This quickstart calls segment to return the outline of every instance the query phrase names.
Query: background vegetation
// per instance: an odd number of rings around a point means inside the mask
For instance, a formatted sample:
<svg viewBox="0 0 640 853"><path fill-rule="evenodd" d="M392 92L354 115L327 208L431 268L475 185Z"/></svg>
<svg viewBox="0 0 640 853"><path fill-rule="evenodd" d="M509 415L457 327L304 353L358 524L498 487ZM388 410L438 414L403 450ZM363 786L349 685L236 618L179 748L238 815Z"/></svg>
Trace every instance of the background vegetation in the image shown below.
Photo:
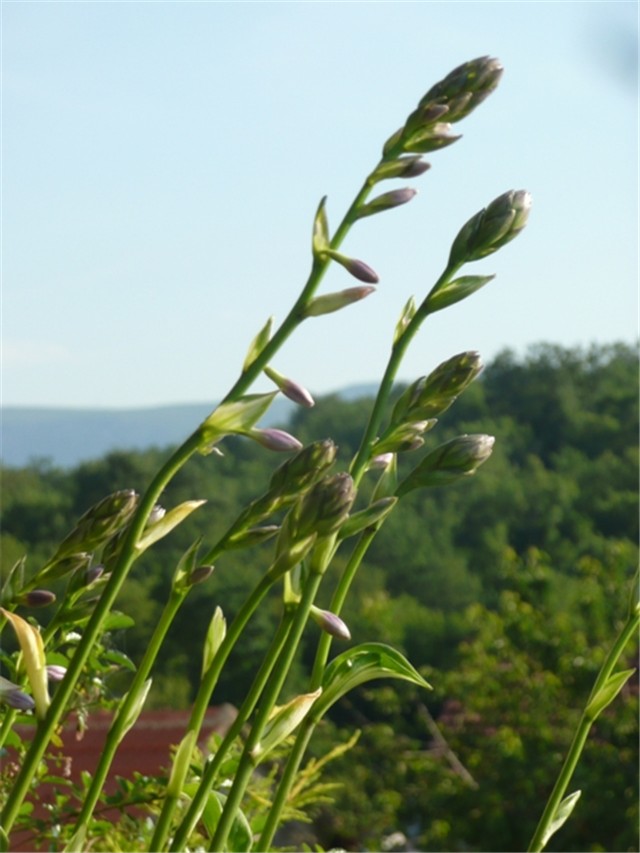
<svg viewBox="0 0 640 853"><path fill-rule="evenodd" d="M464 431L495 434L497 447L478 477L451 489L418 491L405 500L402 515L390 517L369 551L344 615L355 643L373 640L396 645L436 688L431 695L401 685L364 687L338 704L314 742L316 754L362 730L354 750L327 768L327 781L347 782L337 793L341 808L318 807L313 833L324 847L381 849L390 833L402 831L414 850L519 850L530 838L600 664L624 615L638 556L638 362L635 348L620 344L576 351L541 345L521 359L503 351L442 419L435 444ZM176 561L206 523L211 545L245 502L258 494L281 459L246 441L225 441L225 457L196 458L172 483L166 505L207 496L210 502L137 564L118 606L135 619L135 626L112 636L113 645L138 660L167 595ZM0 543L3 566L9 566L26 552L32 572L43 564L85 509L117 488L143 488L169 450L155 449L139 453L115 453L64 472L44 462L2 472L3 527ZM597 722L572 787L584 791L571 819L548 846L553 850L638 850L637 676ZM199 681L203 637L216 604L231 617L268 561L261 549L224 556L209 582L194 588L171 631L150 700L157 707L187 707ZM368 410L367 400L347 402L333 395L317 401L315 409L297 412L286 427L304 443L331 436L345 461L354 454ZM216 702L241 700L276 622L276 601L266 602L250 625L214 696ZM317 637L310 629L289 688L303 692ZM115 674L109 686L115 697L126 689L125 675Z"/></svg>

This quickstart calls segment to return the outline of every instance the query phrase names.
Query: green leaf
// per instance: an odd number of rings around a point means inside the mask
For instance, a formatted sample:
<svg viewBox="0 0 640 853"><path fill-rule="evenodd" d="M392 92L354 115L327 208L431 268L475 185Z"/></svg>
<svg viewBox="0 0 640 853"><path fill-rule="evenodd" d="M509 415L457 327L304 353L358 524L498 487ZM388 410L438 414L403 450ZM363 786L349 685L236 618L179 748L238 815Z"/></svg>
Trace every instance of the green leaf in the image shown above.
<svg viewBox="0 0 640 853"><path fill-rule="evenodd" d="M581 795L581 791L578 790L562 800L557 809L555 814L542 838L542 844L541 849L543 849L551 838L562 826L570 816L577 802Z"/></svg>
<svg viewBox="0 0 640 853"><path fill-rule="evenodd" d="M226 849L235 853L248 853L251 849L253 841L253 834L247 818L242 811L238 808L226 845ZM227 798L219 792L213 791L209 793L202 817L207 833L211 838L214 834Z"/></svg>
<svg viewBox="0 0 640 853"><path fill-rule="evenodd" d="M207 447L227 434L241 432L245 432L253 427L261 417L265 414L278 392L278 391L262 394L245 395L238 400L223 403L206 418L200 429L203 441L203 445Z"/></svg>
<svg viewBox="0 0 640 853"><path fill-rule="evenodd" d="M198 550L202 541L202 537L199 537L187 550L182 556L178 563L172 579L172 585L175 590L183 592L190 586L189 579L194 569Z"/></svg>
<svg viewBox="0 0 640 853"><path fill-rule="evenodd" d="M126 654L114 649L105 650L102 655L102 659L106 662L114 664L130 671L135 672L136 670L136 666Z"/></svg>
<svg viewBox="0 0 640 853"><path fill-rule="evenodd" d="M243 366L243 372L245 372L260 354L263 350L271 338L271 334L274 321L274 317L270 316L265 324L253 339L248 349Z"/></svg>
<svg viewBox="0 0 640 853"><path fill-rule="evenodd" d="M587 706L585 714L588 719L592 721L613 701L629 679L635 673L635 669L630 669L611 675L602 687L591 700Z"/></svg>
<svg viewBox="0 0 640 853"><path fill-rule="evenodd" d="M72 837L65 847L64 849L64 853L82 853L82 851L86 850L86 844L87 824L84 823L77 827Z"/></svg>
<svg viewBox="0 0 640 853"><path fill-rule="evenodd" d="M127 615L117 611L112 611L106 618L103 624L103 632L122 630L126 629L135 625L135 620Z"/></svg>
<svg viewBox="0 0 640 853"><path fill-rule="evenodd" d="M215 611L210 623L205 640L203 651L202 675L204 676L209 669L221 644L225 638L226 632L226 621L219 605Z"/></svg>
<svg viewBox="0 0 640 853"><path fill-rule="evenodd" d="M422 677L400 652L385 644L375 643L366 643L348 650L337 656L327 667L324 674L322 696L317 700L313 713L314 719L319 719L338 699L357 686L368 681L380 678L395 678L408 681L427 689L432 689L431 685Z"/></svg>
<svg viewBox="0 0 640 853"><path fill-rule="evenodd" d="M298 696L283 706L275 708L265 727L260 741L254 748L251 753L254 759L261 760L272 750L286 739L297 727L307 715L322 692L321 687L315 692Z"/></svg>
<svg viewBox="0 0 640 853"><path fill-rule="evenodd" d="M426 305L428 312L431 313L441 310L464 299L478 290L494 278L494 274L487 276L462 276L449 283L442 286L435 291L428 299Z"/></svg>
<svg viewBox="0 0 640 853"><path fill-rule="evenodd" d="M167 796L171 797L178 798L182 792L188 771L194 747L197 739L198 731L194 729L185 734L180 743L175 754L169 779L166 790Z"/></svg>
<svg viewBox="0 0 640 853"><path fill-rule="evenodd" d="M412 295L405 305L402 311L394 331L393 343L396 344L399 339L401 338L416 312L417 308L415 299Z"/></svg>
<svg viewBox="0 0 640 853"><path fill-rule="evenodd" d="M314 258L322 255L330 245L330 239L328 222L325 207L327 198L326 196L321 199L314 221L312 239L312 247Z"/></svg>
<svg viewBox="0 0 640 853"><path fill-rule="evenodd" d="M152 683L152 679L148 678L144 683L143 687L135 698L131 707L123 718L122 729L120 735L119 742L123 739L126 734L134 725L143 709L146 699Z"/></svg>
<svg viewBox="0 0 640 853"><path fill-rule="evenodd" d="M193 500L186 501L170 510L161 518L146 527L136 544L136 550L141 553L155 543L167 535L195 510L204 504L207 500Z"/></svg>

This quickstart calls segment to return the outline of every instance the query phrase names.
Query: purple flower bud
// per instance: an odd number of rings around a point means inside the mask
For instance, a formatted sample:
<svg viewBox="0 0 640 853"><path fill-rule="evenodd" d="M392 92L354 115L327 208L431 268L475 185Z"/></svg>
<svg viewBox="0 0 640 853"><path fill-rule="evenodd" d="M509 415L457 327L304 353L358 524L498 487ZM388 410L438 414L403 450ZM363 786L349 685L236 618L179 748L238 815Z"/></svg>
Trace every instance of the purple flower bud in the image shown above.
<svg viewBox="0 0 640 853"><path fill-rule="evenodd" d="M375 292L375 288L370 286L360 286L346 289L342 291L319 296L311 300L304 309L304 313L305 317L318 316L334 312L362 299Z"/></svg>
<svg viewBox="0 0 640 853"><path fill-rule="evenodd" d="M341 265L357 279L366 283L375 284L380 280L374 270L362 261L350 258L328 247L324 250L323 255L332 259Z"/></svg>
<svg viewBox="0 0 640 853"><path fill-rule="evenodd" d="M264 371L267 376L272 379L284 395L297 404L306 407L313 407L315 403L310 393L301 385L285 377L277 371L270 367L266 367Z"/></svg>
<svg viewBox="0 0 640 853"><path fill-rule="evenodd" d="M352 638L350 632L344 621L338 616L330 611L322 610L314 605L312 605L310 612L311 617L321 629L331 636L348 641Z"/></svg>
<svg viewBox="0 0 640 853"><path fill-rule="evenodd" d="M59 665L47 665L46 668L48 680L51 682L60 682L64 677L67 671L66 667Z"/></svg>
<svg viewBox="0 0 640 853"><path fill-rule="evenodd" d="M382 212L407 203L417 194L417 190L410 188L401 188L383 194L375 198L370 202L359 208L356 218L362 218Z"/></svg>
<svg viewBox="0 0 640 853"><path fill-rule="evenodd" d="M214 570L214 566L205 566L197 566L190 574L187 582L190 587L201 583L205 581L210 577Z"/></svg>
<svg viewBox="0 0 640 853"><path fill-rule="evenodd" d="M104 565L97 565L87 569L85 576L85 582L88 587L90 585L99 579L104 573Z"/></svg>
<svg viewBox="0 0 640 853"><path fill-rule="evenodd" d="M39 589L34 589L20 596L17 602L24 606L34 608L45 607L55 602L56 598L55 594L49 590Z"/></svg>
<svg viewBox="0 0 640 853"><path fill-rule="evenodd" d="M24 692L15 684L4 677L0 676L0 701L17 710L24 711L33 710L36 706L33 698Z"/></svg>
<svg viewBox="0 0 640 853"><path fill-rule="evenodd" d="M394 160L382 161L379 165L369 177L368 182L372 185L378 182L386 179L403 178L412 178L420 176L430 168L430 164L423 161L420 155L411 155L404 157L400 157Z"/></svg>
<svg viewBox="0 0 640 853"><path fill-rule="evenodd" d="M300 450L302 447L302 443L292 435L282 430L275 428L267 428L263 429L255 428L246 433L247 435L255 440L267 449L280 452L287 452Z"/></svg>

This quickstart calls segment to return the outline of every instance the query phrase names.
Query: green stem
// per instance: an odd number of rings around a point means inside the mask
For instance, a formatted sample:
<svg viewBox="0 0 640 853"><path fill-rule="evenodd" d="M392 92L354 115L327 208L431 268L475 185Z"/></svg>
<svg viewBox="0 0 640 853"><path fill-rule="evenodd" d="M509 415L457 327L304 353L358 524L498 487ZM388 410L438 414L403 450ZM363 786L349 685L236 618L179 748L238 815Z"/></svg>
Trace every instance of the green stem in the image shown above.
<svg viewBox="0 0 640 853"><path fill-rule="evenodd" d="M257 763L252 754L259 743L265 726L280 693L298 647L303 631L308 619L308 614L322 579L321 572L313 572L305 585L301 601L296 607L295 616L288 640L274 667L274 671L267 685L255 720L247 740L228 796L209 849L213 851L224 849L232 825L250 779Z"/></svg>
<svg viewBox="0 0 640 853"><path fill-rule="evenodd" d="M199 819L208 796L217 777L218 772L230 746L240 734L245 723L251 715L270 676L274 665L287 640L294 616L293 610L286 610L274 638L249 691L242 704L235 720L218 747L214 756L206 766L197 790L181 823L175 833L169 850L178 851L184 848Z"/></svg>
<svg viewBox="0 0 640 853"><path fill-rule="evenodd" d="M150 671L156 659L165 636L178 610L185 599L188 589L178 591L173 590L165 606L129 689L111 724L99 762L92 779L91 785L85 796L82 808L77 820L76 831L89 821L105 784L112 761L124 735L130 715L139 699Z"/></svg>
<svg viewBox="0 0 640 853"><path fill-rule="evenodd" d="M258 843L258 850L268 850L280 821L281 815L305 752L317 724L310 714L301 725L289 756ZM329 610L339 616L352 581L368 548L379 528L374 528L363 533L350 556L340 581L333 595ZM323 633L319 640L312 673L310 690L314 692L321 684L332 640L329 634Z"/></svg>
<svg viewBox="0 0 640 853"><path fill-rule="evenodd" d="M200 685L185 732L185 736L192 731L200 732L211 697L228 656L251 616L257 608L265 595L277 578L267 573L261 579L236 615ZM178 797L167 794L152 838L151 849L157 851L163 850L166 844L172 817L178 801Z"/></svg>
<svg viewBox="0 0 640 853"><path fill-rule="evenodd" d="M105 620L137 555L135 545L157 500L169 481L197 450L200 442L200 434L197 430L177 449L157 473L147 490L135 514L125 539L121 553L100 599L87 625L63 680L58 686L46 716L39 724L20 771L14 781L0 818L0 822L8 835L35 774L40 761L70 699L92 648L100 635Z"/></svg>
<svg viewBox="0 0 640 853"><path fill-rule="evenodd" d="M594 720L593 716L587 715L587 709L590 703L610 677L625 647L636 633L640 622L640 614L635 610L629 616L601 668L581 717L563 765L528 848L529 853L540 853L546 844L549 828L556 815L581 755Z"/></svg>
<svg viewBox="0 0 640 853"><path fill-rule="evenodd" d="M378 433L380 425L400 364L409 345L429 313L428 306L428 300L433 292L448 282L461 265L447 267L425 298L404 331L394 343L391 352L361 443L351 466L351 474L357 486L370 460L372 447Z"/></svg>

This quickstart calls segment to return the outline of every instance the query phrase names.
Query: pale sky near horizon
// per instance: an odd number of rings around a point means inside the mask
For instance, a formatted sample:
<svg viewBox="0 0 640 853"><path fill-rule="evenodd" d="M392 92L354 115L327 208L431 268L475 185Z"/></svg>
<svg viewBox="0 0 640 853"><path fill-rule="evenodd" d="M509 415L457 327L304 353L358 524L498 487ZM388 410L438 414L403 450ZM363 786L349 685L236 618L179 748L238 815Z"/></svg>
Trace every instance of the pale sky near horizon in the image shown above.
<svg viewBox="0 0 640 853"><path fill-rule="evenodd" d="M462 61L486 54L499 57L506 69L499 89L457 128L462 140L427 157L433 168L418 180L380 184L379 191L410 184L420 191L409 205L359 222L342 246L345 253L364 260L381 275L377 293L342 312L310 321L285 345L273 365L317 394L376 379L383 371L397 317L409 296L423 297L443 268L453 236L470 216L506 189L529 189L534 203L528 228L502 251L464 270L498 277L473 297L427 320L400 373L412 380L456 352L477 348L487 361L506 346L522 354L528 345L544 341L569 346L638 340L638 209L637 2L624 2L257 2L2 2L2 401L5 406L129 407L220 399L236 378L251 339L271 314L282 320L309 272L311 221L320 198L327 194L329 223L335 228L384 144L430 86ZM324 280L321 293L358 284L338 266Z"/></svg>

